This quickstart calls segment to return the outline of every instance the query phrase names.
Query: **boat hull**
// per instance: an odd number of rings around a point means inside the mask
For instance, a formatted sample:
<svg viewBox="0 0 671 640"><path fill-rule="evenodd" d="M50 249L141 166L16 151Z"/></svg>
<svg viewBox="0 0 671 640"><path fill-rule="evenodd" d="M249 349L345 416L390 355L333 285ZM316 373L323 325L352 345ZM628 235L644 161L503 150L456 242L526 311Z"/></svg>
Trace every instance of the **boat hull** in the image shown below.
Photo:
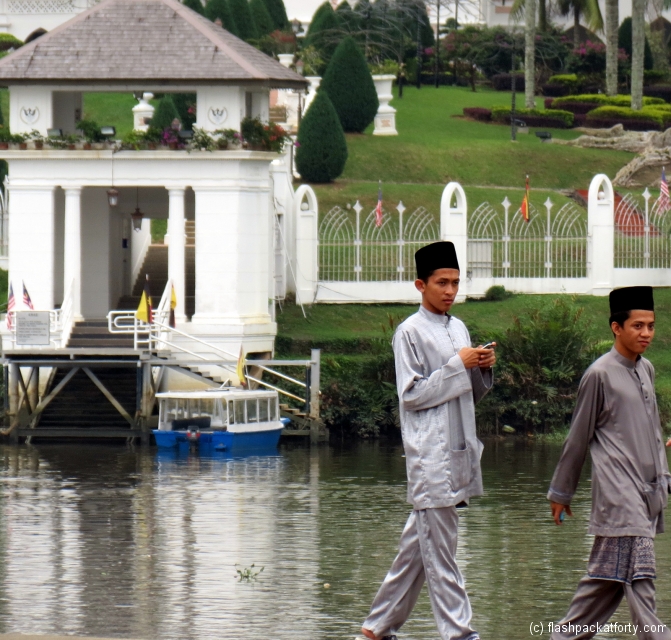
<svg viewBox="0 0 671 640"><path fill-rule="evenodd" d="M197 437L189 439L186 431L152 430L157 446L161 448L189 447L190 445L197 446L199 450L230 451L242 451L247 450L276 448L283 428L253 432L238 432L222 431L200 432Z"/></svg>

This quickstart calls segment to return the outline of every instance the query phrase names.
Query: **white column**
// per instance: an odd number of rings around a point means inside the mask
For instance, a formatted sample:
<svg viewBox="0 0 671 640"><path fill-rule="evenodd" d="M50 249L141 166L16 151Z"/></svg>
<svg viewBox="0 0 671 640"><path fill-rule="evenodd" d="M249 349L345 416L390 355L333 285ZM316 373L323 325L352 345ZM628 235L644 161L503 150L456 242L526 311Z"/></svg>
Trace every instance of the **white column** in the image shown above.
<svg viewBox="0 0 671 640"><path fill-rule="evenodd" d="M594 177L590 185L588 196L588 276L591 280L592 288L592 295L608 295L614 286L614 192L610 179L604 174L599 174Z"/></svg>
<svg viewBox="0 0 671 640"><path fill-rule="evenodd" d="M64 255L64 295L68 295L72 286L73 304L73 314L75 319L81 319L81 290L82 276L81 272L82 256L81 217L81 188L65 188Z"/></svg>
<svg viewBox="0 0 671 640"><path fill-rule="evenodd" d="M168 276L174 286L177 302L175 313L176 322L186 322L185 307L185 243L186 239L185 230L185 188L180 189L169 189L169 209L168 232L169 237L168 252Z"/></svg>
<svg viewBox="0 0 671 640"><path fill-rule="evenodd" d="M35 309L50 310L54 308L54 280L55 256L54 229L55 225L54 202L54 191L53 187L43 188L26 188L14 187L10 185L11 211L9 218L9 276L17 303L15 309L20 310L25 308L22 302L22 281L26 285Z"/></svg>
<svg viewBox="0 0 671 640"><path fill-rule="evenodd" d="M307 185L301 185L296 191L294 200L295 204L295 225L296 238L295 245L296 249L295 260L296 302L303 305L313 304L316 296L318 281L318 204L316 196L312 188Z"/></svg>

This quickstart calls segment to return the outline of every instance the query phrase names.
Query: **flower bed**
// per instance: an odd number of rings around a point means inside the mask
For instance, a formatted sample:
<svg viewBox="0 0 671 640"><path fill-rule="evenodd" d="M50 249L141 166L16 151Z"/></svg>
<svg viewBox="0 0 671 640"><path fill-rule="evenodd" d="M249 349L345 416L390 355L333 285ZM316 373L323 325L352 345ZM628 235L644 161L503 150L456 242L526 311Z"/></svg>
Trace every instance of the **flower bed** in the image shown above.
<svg viewBox="0 0 671 640"><path fill-rule="evenodd" d="M572 112L553 109L549 110L527 109L516 109L516 118L524 121L528 126L560 128L572 128L574 117ZM498 106L492 108L492 120L496 122L509 122L511 115L511 109L507 107L502 107Z"/></svg>
<svg viewBox="0 0 671 640"><path fill-rule="evenodd" d="M490 122L492 119L492 111L489 109L477 107L473 107L469 108L463 108L463 115L472 119L483 122Z"/></svg>

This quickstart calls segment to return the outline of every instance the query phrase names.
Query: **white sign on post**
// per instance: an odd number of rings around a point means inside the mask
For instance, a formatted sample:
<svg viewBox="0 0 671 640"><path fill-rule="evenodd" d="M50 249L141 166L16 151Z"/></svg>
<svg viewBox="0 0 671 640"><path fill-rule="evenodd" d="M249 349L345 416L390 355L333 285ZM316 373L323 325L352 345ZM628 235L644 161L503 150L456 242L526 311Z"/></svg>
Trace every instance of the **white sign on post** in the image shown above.
<svg viewBox="0 0 671 640"><path fill-rule="evenodd" d="M50 315L49 311L20 311L15 313L16 327L16 338L15 342L17 346L50 346Z"/></svg>

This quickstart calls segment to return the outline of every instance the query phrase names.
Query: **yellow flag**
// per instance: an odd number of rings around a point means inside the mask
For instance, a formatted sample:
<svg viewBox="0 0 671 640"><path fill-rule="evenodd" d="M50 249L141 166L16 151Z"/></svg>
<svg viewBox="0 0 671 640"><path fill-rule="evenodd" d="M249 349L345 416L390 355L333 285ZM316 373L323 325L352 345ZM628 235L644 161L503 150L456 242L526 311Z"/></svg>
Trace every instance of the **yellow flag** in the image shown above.
<svg viewBox="0 0 671 640"><path fill-rule="evenodd" d="M138 308L136 312L136 317L146 323L150 323L149 316L149 307L146 295L147 294L143 291L140 302Z"/></svg>
<svg viewBox="0 0 671 640"><path fill-rule="evenodd" d="M169 313L169 326L172 328L176 328L175 311L177 304L177 299L175 290L174 285L171 284L170 312Z"/></svg>
<svg viewBox="0 0 671 640"><path fill-rule="evenodd" d="M237 364L236 372L242 386L246 385L245 366L245 356L244 351L241 345L240 352Z"/></svg>

